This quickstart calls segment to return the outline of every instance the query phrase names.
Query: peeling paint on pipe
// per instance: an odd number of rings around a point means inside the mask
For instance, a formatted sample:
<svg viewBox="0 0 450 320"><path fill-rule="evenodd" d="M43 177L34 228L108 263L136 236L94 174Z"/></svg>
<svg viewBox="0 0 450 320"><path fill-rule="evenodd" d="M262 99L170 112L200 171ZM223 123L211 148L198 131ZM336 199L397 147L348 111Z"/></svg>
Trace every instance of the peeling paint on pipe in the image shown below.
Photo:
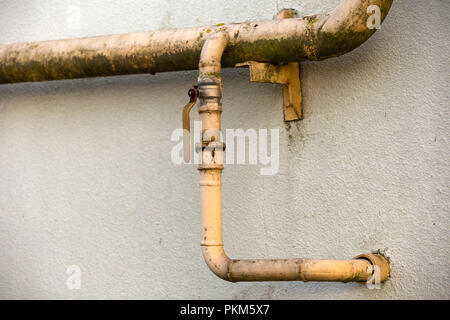
<svg viewBox="0 0 450 320"><path fill-rule="evenodd" d="M329 13L301 18L278 19L266 21L194 28L167 30L50 41L0 45L0 83L8 83L67 79L106 76L188 70L197 69L201 50L209 35L219 32L226 33L229 39L222 61L222 67L234 67L237 63L248 61L269 62L275 64L280 64L310 60L320 60L341 55L354 49L366 41L377 30L367 28L366 23L371 14L367 9L370 5L377 5L380 9L382 22L386 16L394 0L343 0L339 6Z"/></svg>

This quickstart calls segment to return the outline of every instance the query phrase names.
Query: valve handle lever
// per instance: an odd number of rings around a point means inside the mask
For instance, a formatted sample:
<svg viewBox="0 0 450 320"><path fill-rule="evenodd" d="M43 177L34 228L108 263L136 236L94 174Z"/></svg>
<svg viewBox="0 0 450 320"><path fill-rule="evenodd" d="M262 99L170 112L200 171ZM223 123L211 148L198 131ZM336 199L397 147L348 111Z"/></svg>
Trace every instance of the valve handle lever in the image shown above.
<svg viewBox="0 0 450 320"><path fill-rule="evenodd" d="M183 129L183 152L185 164L190 162L190 125L190 112L194 105L196 104L198 95L198 86L193 86L188 92L189 98L190 96L190 100L183 109L182 115Z"/></svg>

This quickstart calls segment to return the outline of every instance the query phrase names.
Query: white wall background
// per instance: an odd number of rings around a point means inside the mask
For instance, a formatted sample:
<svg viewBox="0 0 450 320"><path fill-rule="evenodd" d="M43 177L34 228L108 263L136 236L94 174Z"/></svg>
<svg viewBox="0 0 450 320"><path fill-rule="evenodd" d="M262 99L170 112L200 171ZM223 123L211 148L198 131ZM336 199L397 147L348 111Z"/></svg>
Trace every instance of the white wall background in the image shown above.
<svg viewBox="0 0 450 320"><path fill-rule="evenodd" d="M228 165L224 171L224 240L233 258L273 258L277 257L346 258L385 247L392 260L392 278L378 290L370 290L358 284L326 283L227 283L217 278L207 268L200 251L199 175L194 165L176 166L170 162L171 132L180 127L181 109L187 101L186 91L196 80L196 72L188 72L8 85L0 85L0 298L126 298L153 299L182 298L365 299L450 298L449 249L449 102L450 2L446 0L396 0L384 25L365 45L342 57L316 63L303 63L302 76L305 119L288 127L282 120L282 93L278 85L248 83L248 70L224 69L223 128L280 128L280 168L278 176L259 176L260 165ZM0 43L31 41L174 28L272 18L279 8L294 7L305 15L327 11L337 5L340 0L254 1L227 0L165 1L116 1L98 0L62 1L0 0ZM68 290L66 268L71 265L79 265L82 272L81 289Z"/></svg>

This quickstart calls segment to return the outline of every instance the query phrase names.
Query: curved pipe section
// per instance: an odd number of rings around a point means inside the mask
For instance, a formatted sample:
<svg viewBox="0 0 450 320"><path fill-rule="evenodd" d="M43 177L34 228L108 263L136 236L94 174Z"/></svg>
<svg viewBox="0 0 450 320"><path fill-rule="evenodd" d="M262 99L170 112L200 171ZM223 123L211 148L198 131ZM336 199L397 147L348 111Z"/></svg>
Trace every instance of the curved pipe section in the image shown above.
<svg viewBox="0 0 450 320"><path fill-rule="evenodd" d="M221 58L229 41L228 34L219 32L210 37L205 43L200 57L198 82L200 103L199 112L202 123L201 144L197 149L202 151L201 163L199 167L200 175L201 214L202 224L202 238L201 245L204 258L211 271L221 278L230 282L243 281L336 281L348 282L352 281L365 282L376 274L376 281L383 281L389 276L389 266L385 258L380 255L361 255L352 260L269 259L247 260L238 260L230 259L225 253L222 240L221 180L223 167L223 154L224 146L220 139L222 105L220 102L222 94L221 67Z"/></svg>
<svg viewBox="0 0 450 320"><path fill-rule="evenodd" d="M229 41L222 60L222 67L233 67L238 63L246 61L268 62L274 64L279 64L309 60L320 60L341 55L354 49L367 40L377 30L366 28L367 21L373 13L368 10L369 6L376 5L380 10L380 21L384 20L394 0L342 0L339 6L329 13L300 18L281 19L248 23L242 23L193 28L136 33L50 41L0 45L0 83L8 83L92 77L187 70L197 69L201 50L210 34L225 33Z"/></svg>

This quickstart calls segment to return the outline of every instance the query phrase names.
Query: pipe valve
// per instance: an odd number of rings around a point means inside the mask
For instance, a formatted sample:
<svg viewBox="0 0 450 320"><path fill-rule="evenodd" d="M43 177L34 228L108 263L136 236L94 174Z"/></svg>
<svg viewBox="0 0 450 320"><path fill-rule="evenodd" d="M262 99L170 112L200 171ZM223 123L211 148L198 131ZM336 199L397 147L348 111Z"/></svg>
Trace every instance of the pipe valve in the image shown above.
<svg viewBox="0 0 450 320"><path fill-rule="evenodd" d="M199 92L198 91L198 86L194 85L193 87L189 89L188 93L190 100L185 106L182 113L183 133L183 148L184 160L186 163L190 162L190 112L193 107L196 103Z"/></svg>

